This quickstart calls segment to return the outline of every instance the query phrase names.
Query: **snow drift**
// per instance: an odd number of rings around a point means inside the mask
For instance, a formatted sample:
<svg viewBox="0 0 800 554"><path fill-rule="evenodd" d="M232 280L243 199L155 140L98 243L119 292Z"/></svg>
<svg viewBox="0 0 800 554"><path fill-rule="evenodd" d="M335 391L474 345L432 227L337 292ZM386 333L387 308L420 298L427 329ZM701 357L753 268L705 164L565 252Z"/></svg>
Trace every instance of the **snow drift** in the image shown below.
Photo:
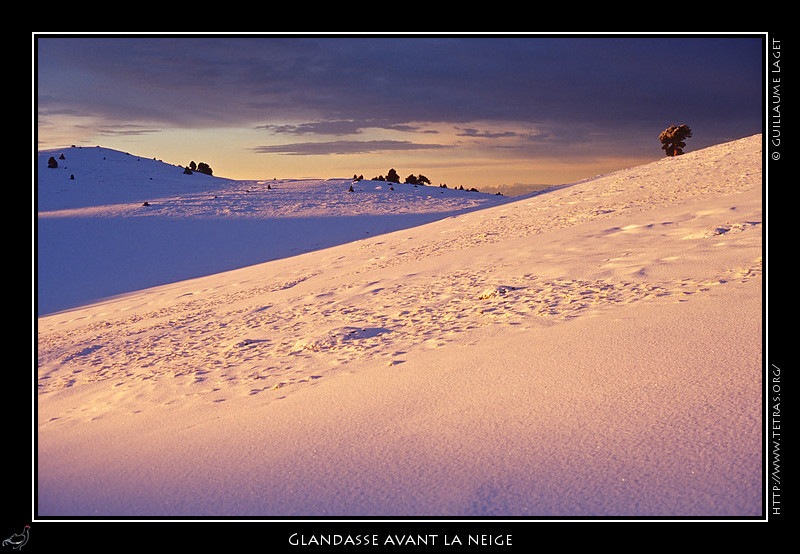
<svg viewBox="0 0 800 554"><path fill-rule="evenodd" d="M329 517L756 516L762 513L762 138L758 135L517 199L429 187L363 182L348 195L349 180L240 182L203 176L188 189L175 167L97 149L71 180L63 179L77 150L65 152L67 170L39 169L38 266L38 349L37 510L39 516L325 516ZM117 172L101 171L101 163L119 163Z"/></svg>

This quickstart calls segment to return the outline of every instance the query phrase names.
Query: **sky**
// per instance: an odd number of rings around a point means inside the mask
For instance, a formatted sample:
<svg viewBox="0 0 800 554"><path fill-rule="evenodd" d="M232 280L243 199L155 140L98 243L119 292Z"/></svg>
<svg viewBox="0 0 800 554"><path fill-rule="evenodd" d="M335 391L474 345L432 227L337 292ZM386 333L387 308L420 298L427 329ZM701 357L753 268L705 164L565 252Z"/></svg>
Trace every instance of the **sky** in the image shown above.
<svg viewBox="0 0 800 554"><path fill-rule="evenodd" d="M563 184L663 158L658 135L670 125L688 124L693 131L686 152L762 132L764 39L762 34L650 35L484 34L394 35L228 34L190 35L33 35L35 129L36 150L98 145L181 165L206 161L217 176L238 179L376 177L394 168L401 177L423 174L435 185L490 187L517 184Z"/></svg>

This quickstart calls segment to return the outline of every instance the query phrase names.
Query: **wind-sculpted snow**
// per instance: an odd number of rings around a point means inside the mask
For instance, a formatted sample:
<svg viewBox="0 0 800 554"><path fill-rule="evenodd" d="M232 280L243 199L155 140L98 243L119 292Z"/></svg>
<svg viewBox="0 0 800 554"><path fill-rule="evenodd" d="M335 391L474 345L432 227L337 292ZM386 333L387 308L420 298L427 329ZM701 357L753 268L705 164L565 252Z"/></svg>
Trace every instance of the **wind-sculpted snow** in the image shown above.
<svg viewBox="0 0 800 554"><path fill-rule="evenodd" d="M382 360L389 366L401 360L409 344L429 348L445 345L477 328L493 325L533 328L608 310L612 307L647 300L678 302L734 281L744 282L761 274L761 260L755 258L752 263L703 279L684 278L674 282L638 280L545 278L531 273L513 274L497 264L492 271L454 271L429 275L423 279L367 282L346 278L323 284L312 293L296 297L270 294L268 290L253 289L205 301L190 301L126 317L110 319L61 334L50 333L39 341L40 392L49 392L78 384L112 379L125 389L139 379L189 378L204 385L216 400L231 394L254 393L312 381L356 359ZM492 285L493 274L504 275L503 286Z"/></svg>

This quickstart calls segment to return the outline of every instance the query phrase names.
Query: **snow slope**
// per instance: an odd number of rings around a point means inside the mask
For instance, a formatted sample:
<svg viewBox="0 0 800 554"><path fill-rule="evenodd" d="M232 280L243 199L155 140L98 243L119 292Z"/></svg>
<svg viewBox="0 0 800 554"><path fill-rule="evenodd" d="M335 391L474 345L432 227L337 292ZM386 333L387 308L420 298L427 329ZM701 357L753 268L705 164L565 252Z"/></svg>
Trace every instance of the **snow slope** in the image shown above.
<svg viewBox="0 0 800 554"><path fill-rule="evenodd" d="M762 511L762 142L758 135L520 198L446 195L431 187L396 204L376 200L386 190L371 191L368 215L392 214L406 208L417 226L392 230L371 218L355 218L351 233L310 253L262 255L271 261L162 284L38 318L37 509L40 516L433 516L757 516ZM206 177L196 193L144 194L102 204L103 217L87 215L96 202L40 203L39 230L63 208L104 229L117 227L146 201L163 211L163 222L219 223L211 214L238 210L278 219L283 212L313 214L321 228L365 205L330 192L320 208L318 188L346 184L336 181L286 183L286 202L266 206L263 180L257 207L248 203L248 185ZM221 208L208 200L216 188L232 196ZM247 235L255 248L266 239Z"/></svg>
<svg viewBox="0 0 800 554"><path fill-rule="evenodd" d="M370 236L425 223L447 216L507 201L506 197L430 186L394 185L384 182L360 181L349 194L352 179L235 181L201 174L183 175L184 168L101 147L76 147L37 153L37 201L38 315L78 306L104 297L224 271L344 243ZM57 168L47 168L48 158L64 155Z"/></svg>

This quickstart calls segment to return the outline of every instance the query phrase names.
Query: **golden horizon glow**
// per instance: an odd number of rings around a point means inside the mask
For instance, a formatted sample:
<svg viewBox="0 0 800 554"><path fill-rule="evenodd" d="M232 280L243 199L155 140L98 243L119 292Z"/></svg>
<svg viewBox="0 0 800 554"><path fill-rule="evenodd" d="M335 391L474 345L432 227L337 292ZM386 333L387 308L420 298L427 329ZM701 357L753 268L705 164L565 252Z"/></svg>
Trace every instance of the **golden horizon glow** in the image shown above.
<svg viewBox="0 0 800 554"><path fill-rule="evenodd" d="M612 158L587 152L585 156L533 158L516 152L520 147L518 137L536 134L529 128L513 130L512 124L490 124L483 122L460 126L439 126L444 130L420 135L432 144L443 145L440 149L403 150L354 154L298 155L280 153L264 154L252 151L255 145L277 140L253 129L171 129L156 131L130 129L114 132L112 125L99 125L104 131L93 134L87 130L98 126L98 122L82 118L68 118L58 123L39 127L37 149L45 150L75 146L102 146L178 165L204 161L212 167L214 175L235 180L348 178L360 174L367 179L386 174L393 167L403 178L409 174L424 174L435 184L441 184L496 188L505 185L562 184L653 161L660 156L624 156ZM464 136L462 129L479 127L488 136L506 131L511 135L507 138L500 137ZM399 137L408 138L400 133L368 132L358 138L367 142L380 136L395 140ZM70 141L63 138L71 133L81 139Z"/></svg>

